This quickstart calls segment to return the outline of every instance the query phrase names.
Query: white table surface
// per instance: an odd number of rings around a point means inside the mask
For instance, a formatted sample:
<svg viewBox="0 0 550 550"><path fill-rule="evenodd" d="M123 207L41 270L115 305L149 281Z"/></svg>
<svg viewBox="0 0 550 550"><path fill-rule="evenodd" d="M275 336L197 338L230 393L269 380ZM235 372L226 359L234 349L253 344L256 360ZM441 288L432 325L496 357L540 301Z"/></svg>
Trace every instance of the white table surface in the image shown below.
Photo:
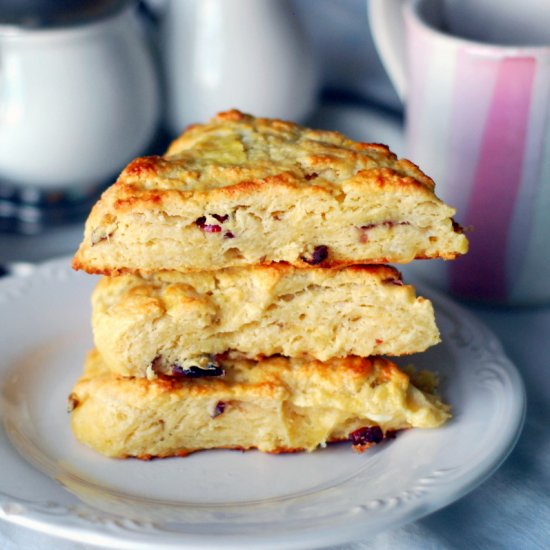
<svg viewBox="0 0 550 550"><path fill-rule="evenodd" d="M527 549L550 548L550 365L550 306L526 309L500 308L465 304L467 308L488 325L501 340L508 355L516 365L524 380L528 398L527 415L524 430L513 452L494 475L471 493L444 509L416 522L372 538L338 548L347 550L364 548L417 549ZM78 225L30 238L0 235L0 261L42 260L63 253L69 253L80 239L81 229ZM362 138L361 133L365 128L377 132L377 141L386 141L399 153L401 148L399 129L394 120L380 125L380 116L375 117L375 125L365 110L327 108L316 118L326 126L344 130L352 137ZM67 550L92 548L86 545L55 539L8 523L0 522L0 550Z"/></svg>

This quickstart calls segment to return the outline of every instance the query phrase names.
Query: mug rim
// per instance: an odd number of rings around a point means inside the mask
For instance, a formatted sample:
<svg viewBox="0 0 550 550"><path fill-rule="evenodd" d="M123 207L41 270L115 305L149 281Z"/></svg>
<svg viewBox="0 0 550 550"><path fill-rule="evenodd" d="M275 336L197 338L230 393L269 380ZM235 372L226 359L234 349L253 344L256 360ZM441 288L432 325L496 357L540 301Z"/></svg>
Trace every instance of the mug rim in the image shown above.
<svg viewBox="0 0 550 550"><path fill-rule="evenodd" d="M530 45L526 46L505 44L501 43L488 43L473 39L458 36L442 30L428 23L419 13L419 7L421 4L433 0L410 0L404 6L404 15L407 22L416 26L431 35L438 40L447 42L457 46L469 47L469 49L478 51L478 53L486 55L499 56L506 55L516 57L520 55L539 55L545 53L550 55L550 41L548 45Z"/></svg>

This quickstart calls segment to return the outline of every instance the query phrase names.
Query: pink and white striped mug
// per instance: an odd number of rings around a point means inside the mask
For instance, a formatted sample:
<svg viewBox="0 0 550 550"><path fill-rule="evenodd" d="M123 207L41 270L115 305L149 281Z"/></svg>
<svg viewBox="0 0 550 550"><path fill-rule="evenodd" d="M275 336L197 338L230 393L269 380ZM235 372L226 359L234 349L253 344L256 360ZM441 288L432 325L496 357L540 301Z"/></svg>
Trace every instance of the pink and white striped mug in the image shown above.
<svg viewBox="0 0 550 550"><path fill-rule="evenodd" d="M493 44L454 36L445 24L445 0L369 0L369 18L374 39L386 69L406 105L406 131L407 155L435 179L439 196L458 209L457 221L473 230L468 234L471 244L469 254L452 262L414 262L414 269L428 281L463 297L505 304L535 304L550 303L550 23L546 45L539 35L535 46L526 46L530 38L517 39L518 46ZM540 1L541 11L531 13L531 17L544 17L550 2ZM525 6L519 1L516 9L523 10Z"/></svg>

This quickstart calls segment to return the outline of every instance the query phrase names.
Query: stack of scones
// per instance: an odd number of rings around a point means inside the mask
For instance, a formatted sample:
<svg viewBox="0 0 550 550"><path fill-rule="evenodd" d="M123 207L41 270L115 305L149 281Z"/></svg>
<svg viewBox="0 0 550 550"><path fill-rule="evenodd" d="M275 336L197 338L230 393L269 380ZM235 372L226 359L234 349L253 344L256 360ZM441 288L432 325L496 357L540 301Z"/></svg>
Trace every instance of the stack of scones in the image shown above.
<svg viewBox="0 0 550 550"><path fill-rule="evenodd" d="M191 126L171 144L165 155L139 158L130 163L94 207L86 223L84 239L73 261L73 267L103 276L92 296L95 350L88 355L85 370L69 398L73 430L79 440L106 456L147 458L180 455L211 448L251 449L274 453L315 449L329 442L349 440L355 449L363 450L405 428L435 428L450 418L449 407L435 395L435 376L403 371L385 357L418 353L440 341L431 303L403 282L397 269L384 264L409 262L416 258L453 258L467 251L467 240L452 219L454 210L435 197L433 181L407 160L399 160L385 146L353 142L337 132L310 130L290 122L254 117L233 110L220 114L205 124Z"/></svg>

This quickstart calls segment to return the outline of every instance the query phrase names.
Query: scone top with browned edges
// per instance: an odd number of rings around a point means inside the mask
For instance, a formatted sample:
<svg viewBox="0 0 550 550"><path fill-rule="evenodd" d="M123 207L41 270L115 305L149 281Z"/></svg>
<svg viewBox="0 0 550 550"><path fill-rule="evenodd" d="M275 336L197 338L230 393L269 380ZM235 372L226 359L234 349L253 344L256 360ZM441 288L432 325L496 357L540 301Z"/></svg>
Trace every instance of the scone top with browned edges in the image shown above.
<svg viewBox="0 0 550 550"><path fill-rule="evenodd" d="M234 110L219 114L208 123L191 126L173 142L163 157L145 157L134 160L95 206L87 222L84 239L73 265L86 271L110 274L128 271L150 272L165 269L187 271L282 261L301 266L314 264L328 266L366 262L370 263L407 262L415 258L452 258L467 251L467 241L452 221L454 210L435 197L433 181L408 160L400 160L383 145L354 142L337 132L313 130L285 121L253 117Z"/></svg>
<svg viewBox="0 0 550 550"><path fill-rule="evenodd" d="M208 123L190 126L180 137L174 140L163 157L145 157L136 159L125 170L119 179L119 187L128 186L132 196L148 191L205 191L231 187L237 184L268 183L277 176L295 186L310 188L320 186L338 196L343 192L341 184L365 170L389 169L401 176L411 178L400 185L411 185L426 189L430 195L435 184L408 160L399 160L383 145L354 142L338 132L307 129L294 123L275 119L256 118L234 110L220 114Z"/></svg>

